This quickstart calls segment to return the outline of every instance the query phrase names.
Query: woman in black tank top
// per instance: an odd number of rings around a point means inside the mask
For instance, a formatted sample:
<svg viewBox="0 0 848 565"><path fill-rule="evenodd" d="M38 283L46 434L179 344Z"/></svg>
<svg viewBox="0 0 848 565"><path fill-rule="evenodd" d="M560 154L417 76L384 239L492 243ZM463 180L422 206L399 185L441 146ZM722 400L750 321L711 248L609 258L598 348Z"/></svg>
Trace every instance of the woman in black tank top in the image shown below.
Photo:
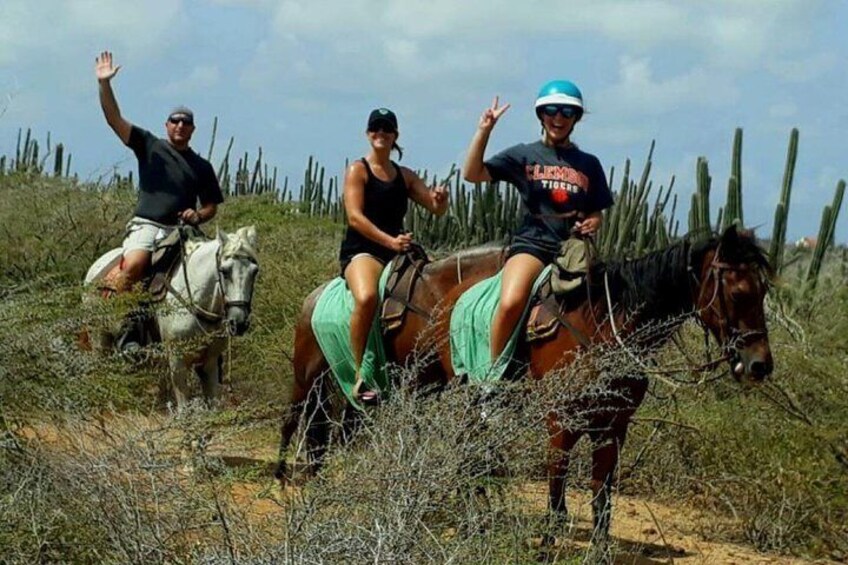
<svg viewBox="0 0 848 565"><path fill-rule="evenodd" d="M367 156L354 162L346 172L343 195L348 225L340 250L341 273L352 293L355 303L351 319L351 348L357 368L357 388L362 402L370 402L376 399L376 392L362 389L359 371L368 335L379 303L378 284L383 268L394 255L407 251L412 241L413 234L403 232L403 221L410 198L434 214L442 215L448 208L448 194L444 187L430 189L414 171L390 161L391 150L398 150L399 157L403 154L397 144L398 128L396 115L388 109L378 107L369 116L366 135L372 148Z"/></svg>

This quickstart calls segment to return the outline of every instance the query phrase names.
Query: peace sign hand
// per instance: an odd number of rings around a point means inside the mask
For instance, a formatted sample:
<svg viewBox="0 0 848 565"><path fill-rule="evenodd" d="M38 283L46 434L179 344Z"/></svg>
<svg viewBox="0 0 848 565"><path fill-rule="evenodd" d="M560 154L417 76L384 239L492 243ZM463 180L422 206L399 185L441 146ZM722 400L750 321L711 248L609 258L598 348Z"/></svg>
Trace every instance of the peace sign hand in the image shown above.
<svg viewBox="0 0 848 565"><path fill-rule="evenodd" d="M510 103L498 108L499 101L499 97L495 96L492 105L484 111L480 119L479 126L480 129L486 131L491 131L498 120L506 111L510 107Z"/></svg>
<svg viewBox="0 0 848 565"><path fill-rule="evenodd" d="M96 58L96 63L95 70L96 76L99 81L109 81L117 74L121 67L119 66L113 66L112 57L111 52L103 51L100 56Z"/></svg>

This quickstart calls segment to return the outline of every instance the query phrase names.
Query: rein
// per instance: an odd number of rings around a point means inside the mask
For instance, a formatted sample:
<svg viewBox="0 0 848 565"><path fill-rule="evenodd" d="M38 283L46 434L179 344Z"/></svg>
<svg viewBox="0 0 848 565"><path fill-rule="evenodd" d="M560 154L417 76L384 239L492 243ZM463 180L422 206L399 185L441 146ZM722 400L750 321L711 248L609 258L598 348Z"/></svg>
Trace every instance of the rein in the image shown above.
<svg viewBox="0 0 848 565"><path fill-rule="evenodd" d="M724 353L721 357L703 364L703 370L711 370L721 363L732 359L734 353L739 351L738 343L742 340L754 336L764 336L768 333L763 330L755 330L747 331L744 335L733 327L727 332L728 309L725 296L722 287L724 283L722 272L744 272L750 270L749 264L734 264L719 260L721 243L717 247L706 278L704 282L705 284L712 276L715 282L712 295L706 305L693 312L699 324L703 329L706 341L708 342L708 330L701 317L705 312L714 311L719 319L719 338L721 342L721 348ZM702 298L705 285L701 285L697 298L698 302ZM689 268L693 281L697 284L699 283L690 264Z"/></svg>
<svg viewBox="0 0 848 565"><path fill-rule="evenodd" d="M716 249L706 277L702 284L691 265L692 255L690 249L687 268L691 276L690 283L690 295L695 306L701 302L708 280L713 276L715 283L712 290L712 295L705 305L690 312L687 317L694 317L704 332L706 361L698 366L688 368L691 373L701 373L713 370L724 362L732 360L734 353L738 352L738 343L741 338L767 334L761 330L746 332L745 336L737 335L735 330L726 331L726 321L728 317L728 310L722 287L724 283L722 273L728 271L747 271L750 267L746 264L734 265L719 259L721 245L720 242ZM642 369L652 373L658 372L647 367L642 360L631 351L622 338L616 324L609 281L609 271L604 271L604 287L609 323L614 337L618 343ZM711 310L716 313L720 322L721 356L711 360L709 350L709 331L702 319L701 315ZM682 350L673 333L671 339Z"/></svg>
<svg viewBox="0 0 848 565"><path fill-rule="evenodd" d="M216 268L216 291L219 291L223 299L222 313L212 312L198 305L194 300L188 275L188 263L185 251L185 241L181 231L180 234L180 257L182 265L184 283L186 288L187 300L167 281L166 286L169 293L176 298L179 303L198 319L211 324L216 324L223 320L228 308L237 306L244 307L250 312L251 308L251 300L237 300L229 301L226 295L221 267L221 255L224 247L220 245L215 254Z"/></svg>

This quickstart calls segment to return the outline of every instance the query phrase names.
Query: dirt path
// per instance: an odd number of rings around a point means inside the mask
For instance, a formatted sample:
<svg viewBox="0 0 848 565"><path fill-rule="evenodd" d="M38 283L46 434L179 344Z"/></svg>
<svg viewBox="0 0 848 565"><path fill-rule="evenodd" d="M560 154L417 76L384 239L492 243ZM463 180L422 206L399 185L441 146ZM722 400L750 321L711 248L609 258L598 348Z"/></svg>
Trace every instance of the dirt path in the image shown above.
<svg viewBox="0 0 848 565"><path fill-rule="evenodd" d="M700 512L684 504L671 506L636 497L616 495L611 532L617 551L616 563L640 565L666 563L697 564L741 564L745 563L790 564L813 563L805 560L757 553L752 547L708 540L704 532L717 530L717 526L739 527L710 514ZM280 512L286 498L270 475L276 458L276 429L260 429L214 446L208 453L219 458L231 469L249 469L254 471L249 479L230 482L230 493L244 515L259 522ZM574 521L572 535L566 543L579 548L587 548L591 534L592 514L589 494L582 492L569 494L569 507ZM48 424L19 430L21 437L49 444L62 444L67 449L67 431ZM535 509L543 513L547 504L547 485L543 482L529 482L521 487L520 494ZM162 422L140 416L110 421L109 426L116 433L115 425L130 426L135 430L160 426ZM103 438L103 432L91 426L80 445L98 450L97 437Z"/></svg>
<svg viewBox="0 0 848 565"><path fill-rule="evenodd" d="M716 529L717 524L731 528L739 526L684 505L671 506L636 497L616 495L611 533L618 550L617 564L644 565L666 563L695 564L793 564L827 563L759 553L751 547L708 540L703 532ZM272 446L277 437L271 433L272 442L264 433L251 438L237 449L221 455L233 465L258 464L269 470L273 469L276 454ZM591 501L588 493L571 493L569 497L569 507L575 520L573 539L578 547L588 547L592 523ZM268 483L240 483L235 486L234 496L251 506L251 512L257 515L279 511L279 505L255 495L269 487ZM520 494L541 512L547 508L547 484L542 481L524 484Z"/></svg>
<svg viewBox="0 0 848 565"><path fill-rule="evenodd" d="M671 506L636 497L615 495L611 533L619 553L616 563L636 565L666 563L699 564L791 564L814 563L806 560L759 553L751 547L707 540L702 532L722 520L711 515L702 513L685 505ZM575 519L574 538L580 548L588 547L592 524L591 500L587 493L569 494L569 508ZM543 483L532 483L526 485L522 494L542 511L547 505L547 485Z"/></svg>

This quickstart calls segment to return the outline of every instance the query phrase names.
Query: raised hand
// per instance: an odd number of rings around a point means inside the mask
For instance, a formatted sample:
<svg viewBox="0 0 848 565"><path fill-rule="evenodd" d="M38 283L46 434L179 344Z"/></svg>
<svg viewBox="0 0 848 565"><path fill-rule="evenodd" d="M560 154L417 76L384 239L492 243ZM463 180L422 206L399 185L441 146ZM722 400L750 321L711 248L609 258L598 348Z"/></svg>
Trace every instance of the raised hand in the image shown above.
<svg viewBox="0 0 848 565"><path fill-rule="evenodd" d="M439 185L433 188L433 198L437 206L448 200L448 188L444 185Z"/></svg>
<svg viewBox="0 0 848 565"><path fill-rule="evenodd" d="M104 50L96 59L95 72L96 76L99 81L109 81L117 74L121 67L119 66L113 66L112 53Z"/></svg>
<svg viewBox="0 0 848 565"><path fill-rule="evenodd" d="M479 127L482 130L491 131L491 130L497 122L499 118L503 115L510 106L510 103L499 108L499 97L495 96L492 105L484 111L480 118Z"/></svg>

